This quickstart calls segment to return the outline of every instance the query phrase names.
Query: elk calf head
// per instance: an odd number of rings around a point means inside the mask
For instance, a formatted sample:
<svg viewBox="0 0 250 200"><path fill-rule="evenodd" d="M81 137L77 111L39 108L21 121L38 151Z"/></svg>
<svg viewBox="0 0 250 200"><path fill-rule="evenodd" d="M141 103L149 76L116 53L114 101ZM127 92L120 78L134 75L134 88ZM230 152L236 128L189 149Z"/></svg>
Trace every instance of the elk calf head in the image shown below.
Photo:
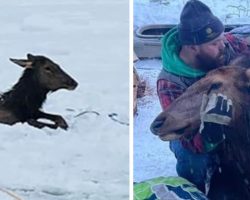
<svg viewBox="0 0 250 200"><path fill-rule="evenodd" d="M41 87L50 91L55 91L62 88L72 90L76 88L77 86L77 82L73 79L59 67L60 66L44 56L36 56L29 54L27 54L27 59L16 59L10 58L11 61L26 69L31 69L34 71L35 77L38 81Z"/></svg>

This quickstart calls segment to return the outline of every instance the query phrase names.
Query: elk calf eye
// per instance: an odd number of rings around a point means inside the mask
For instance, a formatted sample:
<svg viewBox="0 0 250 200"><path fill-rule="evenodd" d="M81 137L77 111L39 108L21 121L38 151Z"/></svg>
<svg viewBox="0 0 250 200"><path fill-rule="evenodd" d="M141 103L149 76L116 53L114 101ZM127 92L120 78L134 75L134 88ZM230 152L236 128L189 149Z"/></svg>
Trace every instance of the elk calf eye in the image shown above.
<svg viewBox="0 0 250 200"><path fill-rule="evenodd" d="M46 71L51 72L51 71L50 67L45 67L45 69Z"/></svg>
<svg viewBox="0 0 250 200"><path fill-rule="evenodd" d="M222 85L222 83L214 83L213 85L212 83L211 89L219 89Z"/></svg>
<svg viewBox="0 0 250 200"><path fill-rule="evenodd" d="M222 85L222 83L220 82L216 83L213 83L210 87L208 91L209 94L212 90L214 90L219 89Z"/></svg>

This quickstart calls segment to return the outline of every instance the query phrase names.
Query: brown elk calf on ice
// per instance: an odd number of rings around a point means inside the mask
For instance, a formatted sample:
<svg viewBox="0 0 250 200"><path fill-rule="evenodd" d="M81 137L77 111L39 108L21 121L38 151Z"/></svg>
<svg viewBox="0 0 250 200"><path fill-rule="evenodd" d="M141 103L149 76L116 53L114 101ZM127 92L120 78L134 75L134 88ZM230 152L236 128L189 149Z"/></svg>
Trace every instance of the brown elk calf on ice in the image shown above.
<svg viewBox="0 0 250 200"><path fill-rule="evenodd" d="M153 122L151 126L152 132L157 135L163 140L171 140L180 138L184 135L195 134L198 132L200 124L200 110L203 94L222 93L231 99L233 103L233 112L232 121L230 125L230 129L225 133L226 137L225 141L219 147L218 152L221 162L221 169L212 178L210 193L211 199L250 199L250 54L245 54L238 58L230 64L230 66L218 68L210 72L202 79L194 84L182 95L173 102L166 111L162 112Z"/></svg>
<svg viewBox="0 0 250 200"><path fill-rule="evenodd" d="M67 74L55 63L49 59L43 56L35 56L27 53L27 59L9 59L13 62L24 68L24 72L16 84L8 91L0 95L0 123L12 125L18 122L26 122L30 125L39 128L47 127L55 129L59 127L63 129L67 129L68 125L62 116L46 113L40 110L44 101L46 100L46 97L49 92L53 92L59 89L64 88L70 90L75 89L78 83L74 80ZM41 118L48 119L54 123L46 123L37 120Z"/></svg>

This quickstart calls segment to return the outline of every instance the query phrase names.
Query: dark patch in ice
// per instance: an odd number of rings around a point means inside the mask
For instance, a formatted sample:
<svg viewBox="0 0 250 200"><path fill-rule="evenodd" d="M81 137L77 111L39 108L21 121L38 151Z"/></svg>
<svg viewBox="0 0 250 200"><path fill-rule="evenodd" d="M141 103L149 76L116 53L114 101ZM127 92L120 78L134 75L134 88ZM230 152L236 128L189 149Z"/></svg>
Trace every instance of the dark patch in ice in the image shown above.
<svg viewBox="0 0 250 200"><path fill-rule="evenodd" d="M121 122L118 118L117 120L118 114L116 113L112 113L107 116L109 117L114 121L119 123L123 125L129 126L129 123L122 121Z"/></svg>
<svg viewBox="0 0 250 200"><path fill-rule="evenodd" d="M100 114L100 113L96 111L84 111L82 112L81 112L78 114L74 116L76 118L82 115L91 113L92 114L96 114L98 117Z"/></svg>
<svg viewBox="0 0 250 200"><path fill-rule="evenodd" d="M42 192L50 195L57 196L62 196L70 194L71 193L65 190L63 190L59 188L49 188L47 189L43 189Z"/></svg>

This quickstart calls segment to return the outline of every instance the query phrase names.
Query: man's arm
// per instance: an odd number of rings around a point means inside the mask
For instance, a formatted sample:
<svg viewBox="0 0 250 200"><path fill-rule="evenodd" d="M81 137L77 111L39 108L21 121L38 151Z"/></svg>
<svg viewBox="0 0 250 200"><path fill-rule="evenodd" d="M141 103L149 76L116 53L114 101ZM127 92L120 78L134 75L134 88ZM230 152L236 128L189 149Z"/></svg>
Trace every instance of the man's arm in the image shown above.
<svg viewBox="0 0 250 200"><path fill-rule="evenodd" d="M248 50L248 45L247 40L244 40L244 38L237 37L237 36L229 32L227 33L225 33L225 37L227 41L233 49L236 55L236 56L247 50Z"/></svg>
<svg viewBox="0 0 250 200"><path fill-rule="evenodd" d="M157 83L157 92L160 102L161 106L163 110L166 110L171 103L173 101L183 93L184 91L179 85L170 81L168 81L164 79L159 79Z"/></svg>

